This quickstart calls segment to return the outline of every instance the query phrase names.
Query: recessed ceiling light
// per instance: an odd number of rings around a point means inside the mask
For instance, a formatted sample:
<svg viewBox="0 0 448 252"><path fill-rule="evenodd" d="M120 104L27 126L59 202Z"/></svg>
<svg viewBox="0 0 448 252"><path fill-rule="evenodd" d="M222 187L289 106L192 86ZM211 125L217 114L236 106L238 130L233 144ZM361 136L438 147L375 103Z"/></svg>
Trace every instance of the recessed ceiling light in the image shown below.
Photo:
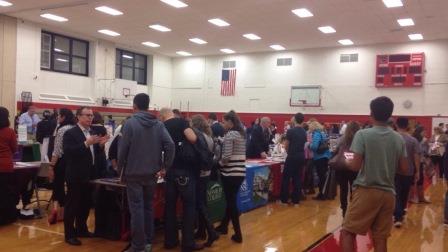
<svg viewBox="0 0 448 252"><path fill-rule="evenodd" d="M151 47L160 47L160 45L152 42L146 41L148 42L142 42L143 45Z"/></svg>
<svg viewBox="0 0 448 252"><path fill-rule="evenodd" d="M59 22L64 22L68 21L68 19L64 17L59 16L52 14L47 13L39 15L44 18Z"/></svg>
<svg viewBox="0 0 448 252"><path fill-rule="evenodd" d="M64 52L64 50L58 48L54 48L54 51L59 52Z"/></svg>
<svg viewBox="0 0 448 252"><path fill-rule="evenodd" d="M247 34L244 34L243 37L244 37L251 40L260 40L261 38L255 34L251 33Z"/></svg>
<svg viewBox="0 0 448 252"><path fill-rule="evenodd" d="M199 38L191 38L193 39L188 39L192 42L198 44L207 44L207 41L203 40Z"/></svg>
<svg viewBox="0 0 448 252"><path fill-rule="evenodd" d="M225 49L220 49L220 51L227 54L231 54L235 53L235 51L227 48L223 48Z"/></svg>
<svg viewBox="0 0 448 252"><path fill-rule="evenodd" d="M406 18L404 19L398 19L397 22L398 22L400 26L413 26L414 24L414 22L412 18Z"/></svg>
<svg viewBox="0 0 448 252"><path fill-rule="evenodd" d="M296 9L292 10L293 13L301 18L312 17L313 15L308 9L304 8L299 8L301 9Z"/></svg>
<svg viewBox="0 0 448 252"><path fill-rule="evenodd" d="M423 40L423 35L421 34L409 34L408 36L410 40Z"/></svg>
<svg viewBox="0 0 448 252"><path fill-rule="evenodd" d="M215 19L210 19L207 21L213 24L221 27L227 26L231 25L230 24L223 20L218 18L213 18Z"/></svg>
<svg viewBox="0 0 448 252"><path fill-rule="evenodd" d="M109 7L107 6L102 6L94 8L98 11L100 11L107 14L115 16L122 15L123 15L123 12L120 11Z"/></svg>
<svg viewBox="0 0 448 252"><path fill-rule="evenodd" d="M149 28L163 32L167 32L171 31L171 29L162 25L158 24L153 24L155 25L150 25Z"/></svg>
<svg viewBox="0 0 448 252"><path fill-rule="evenodd" d="M112 36L116 37L114 36L120 36L120 34L114 31L109 30L105 29L101 29L103 30L98 30L99 33L102 33L106 35Z"/></svg>
<svg viewBox="0 0 448 252"><path fill-rule="evenodd" d="M402 7L403 5L402 1L400 0L383 0L383 2L387 8Z"/></svg>
<svg viewBox="0 0 448 252"><path fill-rule="evenodd" d="M283 46L279 45L270 45L270 49L271 48L278 51L285 50L285 48Z"/></svg>
<svg viewBox="0 0 448 252"><path fill-rule="evenodd" d="M191 56L192 54L188 52L184 51L178 51L176 52L178 55L185 56Z"/></svg>
<svg viewBox="0 0 448 252"><path fill-rule="evenodd" d="M68 60L66 59L58 58L55 60L62 62L68 62Z"/></svg>
<svg viewBox="0 0 448 252"><path fill-rule="evenodd" d="M0 6L3 7L8 7L14 5L11 3L6 1L0 0Z"/></svg>
<svg viewBox="0 0 448 252"><path fill-rule="evenodd" d="M160 0L160 1L177 8L181 8L189 6L188 5L181 1L177 0Z"/></svg>
<svg viewBox="0 0 448 252"><path fill-rule="evenodd" d="M322 32L326 34L331 33L335 33L336 31L333 27L329 26L325 26L317 28Z"/></svg>
<svg viewBox="0 0 448 252"><path fill-rule="evenodd" d="M343 45L353 45L354 44L353 41L352 41L349 39L341 39L343 40L339 40L338 42Z"/></svg>
<svg viewBox="0 0 448 252"><path fill-rule="evenodd" d="M132 59L133 59L133 57L129 55L123 54L125 55L122 55L123 58Z"/></svg>

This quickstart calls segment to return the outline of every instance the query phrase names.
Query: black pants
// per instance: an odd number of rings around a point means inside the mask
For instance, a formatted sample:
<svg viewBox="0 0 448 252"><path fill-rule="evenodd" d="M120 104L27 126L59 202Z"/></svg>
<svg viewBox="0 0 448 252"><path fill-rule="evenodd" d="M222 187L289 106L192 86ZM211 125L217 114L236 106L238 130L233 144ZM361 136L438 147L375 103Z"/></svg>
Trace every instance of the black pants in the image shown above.
<svg viewBox="0 0 448 252"><path fill-rule="evenodd" d="M425 165L424 167L424 163L420 163L419 176L419 180L417 181L417 185L419 186L423 186L424 180L424 170L423 172Z"/></svg>
<svg viewBox="0 0 448 252"><path fill-rule="evenodd" d="M408 200L410 189L413 183L414 177L412 176L407 176L396 174L395 179L396 201L396 205L394 214L395 220L396 221L402 221L403 219L404 213L404 209L406 208Z"/></svg>
<svg viewBox="0 0 448 252"><path fill-rule="evenodd" d="M444 173L443 157L442 156L438 156L434 155L430 157L433 164L433 165L437 165L439 169L439 177L442 178L444 174Z"/></svg>
<svg viewBox="0 0 448 252"><path fill-rule="evenodd" d="M348 191L350 191L350 196L352 192L351 188L355 179L356 179L358 173L356 172L350 171L346 170L348 171L336 171L336 178L340 187L340 202L344 217L347 209L348 202L347 198L348 196Z"/></svg>
<svg viewBox="0 0 448 252"><path fill-rule="evenodd" d="M58 160L54 169L54 174L53 191L52 198L55 202L56 200L60 206L64 206L65 202L66 195L65 188L65 166L66 166L64 157L63 157Z"/></svg>
<svg viewBox="0 0 448 252"><path fill-rule="evenodd" d="M17 202L19 201L19 197L16 185L16 174L12 173L4 173L0 172L0 225L4 225L12 223L16 221L18 214L16 207Z"/></svg>
<svg viewBox="0 0 448 252"><path fill-rule="evenodd" d="M283 203L287 203L289 198L289 187L291 180L293 185L293 191L291 197L293 204L298 204L300 200L301 186L301 178L302 170L304 165L304 161L303 157L296 157L288 156L286 159L282 177L280 198Z"/></svg>
<svg viewBox="0 0 448 252"><path fill-rule="evenodd" d="M87 220L92 203L92 185L88 182L67 182L67 195L65 205L64 216L64 220L65 238L68 239L76 237L78 233L82 233L88 231L87 224Z"/></svg>
<svg viewBox="0 0 448 252"><path fill-rule="evenodd" d="M214 232L214 228L209 218L209 213L207 205L207 185L209 181L209 177L200 177L197 184L196 189L196 200L198 216L197 221L198 219L198 228L197 232L201 234L205 234L206 230L209 239L211 234Z"/></svg>
<svg viewBox="0 0 448 252"><path fill-rule="evenodd" d="M328 159L326 158L320 158L322 159L314 160L314 164L316 169L319 180L319 185L318 183L319 189L319 196L322 196L323 198L323 188L325 184L327 172L328 170Z"/></svg>
<svg viewBox="0 0 448 252"><path fill-rule="evenodd" d="M314 163L312 159L308 159L306 160L305 161L305 171L304 178L303 189L306 190L311 191L309 190L314 190Z"/></svg>
<svg viewBox="0 0 448 252"><path fill-rule="evenodd" d="M223 176L222 177L223 188L226 200L226 210L225 215L222 220L220 226L227 228L230 220L231 220L236 235L242 235L241 230L239 218L240 214L237 205L237 194L243 181L244 181L244 177L230 176L227 177Z"/></svg>
<svg viewBox="0 0 448 252"><path fill-rule="evenodd" d="M168 176L167 175L165 193L165 246L174 246L179 243L178 232L178 224L176 212L176 204L179 197L181 198L183 207L182 226L182 248L190 248L195 245L194 236L194 228L196 212L196 181L195 176L186 173L183 175L179 174Z"/></svg>

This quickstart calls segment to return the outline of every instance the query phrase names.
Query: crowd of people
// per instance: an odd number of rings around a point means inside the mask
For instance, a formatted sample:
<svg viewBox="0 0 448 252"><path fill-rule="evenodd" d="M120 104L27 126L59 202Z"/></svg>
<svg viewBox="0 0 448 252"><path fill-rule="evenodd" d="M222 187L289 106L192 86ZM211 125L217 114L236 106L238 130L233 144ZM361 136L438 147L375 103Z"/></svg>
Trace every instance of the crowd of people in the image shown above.
<svg viewBox="0 0 448 252"><path fill-rule="evenodd" d="M91 181L98 178L117 177L125 184L130 216L131 243L126 251L151 251L154 234L154 195L158 182L163 179L165 192L164 233L164 247L169 250L180 246L183 251L198 251L211 246L220 236L228 234L228 226L231 221L233 228L232 242L243 243L243 236L236 196L246 174L246 160L265 158L273 155L276 143L286 156L281 183L280 204L298 207L307 194L313 194L313 199L321 201L335 198L328 189L332 169L340 189L340 205L344 219L341 239L344 251L354 251L355 236L371 230L376 251L385 251L392 226L402 227L408 202L430 204L424 194L425 182L437 176L448 178L448 125L437 125L430 140L421 124L411 127L408 117L400 117L392 121L393 103L388 97L378 97L370 103L372 123L362 125L356 121L343 122L339 125L325 125L312 118L307 121L302 113L295 114L289 122L285 122L285 131L282 136L268 117L259 118L246 128L235 111L225 112L221 123L215 113L210 113L207 118L199 114L185 119L180 112L169 108L162 108L157 116L148 112L150 96L138 93L134 99L134 114L117 127L114 134L108 134L102 115L88 107L81 107L74 113L65 107L54 113L45 110L41 121L33 105L19 117L18 125L26 125L28 135L41 143L46 161L50 163L49 178L53 185L52 206L48 219L50 225L63 220L66 243L76 246L83 244L79 238L107 237L99 215L95 216L95 233L90 233L87 224L90 210L101 195ZM9 111L0 107L0 217L0 224L15 222L19 195L14 185L13 156L17 149L17 134L9 127ZM216 228L209 218L206 195L207 185L211 179L221 181L226 202L225 215ZM181 239L178 232L177 203L182 202ZM444 223L448 225L448 192L447 191ZM330 147L330 137L339 136L335 148Z"/></svg>

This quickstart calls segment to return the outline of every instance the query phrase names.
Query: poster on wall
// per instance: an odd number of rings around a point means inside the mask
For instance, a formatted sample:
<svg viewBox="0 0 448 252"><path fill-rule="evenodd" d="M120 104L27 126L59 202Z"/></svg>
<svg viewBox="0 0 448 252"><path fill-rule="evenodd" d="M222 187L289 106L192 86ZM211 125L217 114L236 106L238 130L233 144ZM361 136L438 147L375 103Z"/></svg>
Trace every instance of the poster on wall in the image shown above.
<svg viewBox="0 0 448 252"><path fill-rule="evenodd" d="M419 87L423 86L425 68L424 70L425 54L423 53L406 53L403 54L377 55L375 86L378 88L405 87Z"/></svg>

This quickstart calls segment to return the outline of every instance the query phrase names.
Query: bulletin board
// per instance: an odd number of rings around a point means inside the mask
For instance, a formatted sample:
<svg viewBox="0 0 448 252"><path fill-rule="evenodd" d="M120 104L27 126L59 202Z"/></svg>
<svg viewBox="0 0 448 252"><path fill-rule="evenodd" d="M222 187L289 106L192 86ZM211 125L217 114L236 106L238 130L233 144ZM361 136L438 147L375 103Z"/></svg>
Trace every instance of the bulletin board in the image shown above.
<svg viewBox="0 0 448 252"><path fill-rule="evenodd" d="M291 89L290 106L293 107L320 107L321 105L321 86L317 85L304 85L302 86L292 86Z"/></svg>

